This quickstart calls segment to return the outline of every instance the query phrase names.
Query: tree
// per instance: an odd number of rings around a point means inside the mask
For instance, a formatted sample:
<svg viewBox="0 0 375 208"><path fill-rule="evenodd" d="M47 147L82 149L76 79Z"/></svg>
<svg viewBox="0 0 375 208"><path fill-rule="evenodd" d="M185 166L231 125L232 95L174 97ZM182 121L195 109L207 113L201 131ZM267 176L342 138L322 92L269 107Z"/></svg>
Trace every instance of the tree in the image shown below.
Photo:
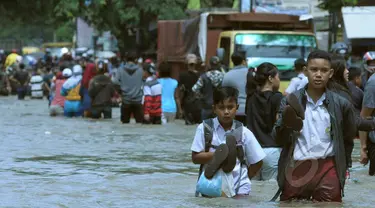
<svg viewBox="0 0 375 208"><path fill-rule="evenodd" d="M149 32L149 27L158 20L181 19L186 17L185 11L187 4L187 0L90 0L35 0L31 1L17 0L13 0L0 4L0 19L8 18L11 26L13 22L23 25L36 25L42 28L52 28L64 37L72 31L71 23L73 23L75 18L81 17L100 31L111 31L118 39L120 48L123 52L126 46L134 45L134 37L129 37L132 35L130 31L138 30L140 35L140 43L137 47L144 50L155 44L156 40L156 35ZM234 0L201 0L204 7L231 7ZM69 29L68 33L64 28Z"/></svg>
<svg viewBox="0 0 375 208"><path fill-rule="evenodd" d="M58 0L38 0L30 1L14 0L12 1L3 1L0 5L0 27L2 28L0 31L0 38L12 38L22 40L26 44L38 45L44 42L51 41L53 40L55 31L58 39L62 41L72 40L74 34L74 30L72 30L73 23L67 15L61 16L57 16L55 13L55 9L59 2Z"/></svg>
<svg viewBox="0 0 375 208"><path fill-rule="evenodd" d="M358 0L320 0L318 1L322 3L319 3L318 6L320 9L332 12L337 12L341 11L341 8L345 6L355 6L358 2Z"/></svg>
<svg viewBox="0 0 375 208"><path fill-rule="evenodd" d="M141 44L137 45L138 48L145 49L151 45L152 39L149 34L149 28L152 23L159 19L180 19L185 17L184 10L186 6L186 2L183 0L134 0L130 1L116 0L92 0L86 5L84 1L68 0L60 0L55 9L56 15L62 17L81 17L91 24L100 31L110 31L118 38L120 48L123 52L126 46L134 46L134 37L128 37L132 34L128 32L138 30L140 34Z"/></svg>
<svg viewBox="0 0 375 208"><path fill-rule="evenodd" d="M329 26L330 30L329 41L329 46L331 46L332 42L336 42L337 40L338 25L343 23L342 17L341 8L345 6L355 6L358 2L358 0L319 0L321 3L317 6L321 9L325 10L329 12Z"/></svg>

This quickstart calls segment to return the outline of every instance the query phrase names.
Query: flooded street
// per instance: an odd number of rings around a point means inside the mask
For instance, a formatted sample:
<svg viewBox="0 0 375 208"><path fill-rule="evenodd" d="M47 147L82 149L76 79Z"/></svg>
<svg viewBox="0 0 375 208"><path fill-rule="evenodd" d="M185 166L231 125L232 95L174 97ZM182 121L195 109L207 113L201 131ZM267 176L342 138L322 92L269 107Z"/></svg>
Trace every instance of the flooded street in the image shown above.
<svg viewBox="0 0 375 208"><path fill-rule="evenodd" d="M226 207L230 206L234 207L325 206L372 207L374 202L373 193L375 185L375 177L367 177L367 168L358 164L359 142L356 140L356 148L353 154L354 160L352 175L356 182L350 181L346 187L346 194L342 205L332 204L320 205L308 203L292 203L284 204L268 202L277 190L276 181L264 182L252 182L252 196L246 199L237 200L229 199L207 199L194 197L195 183L197 178L198 166L193 164L190 159L190 147L195 131L195 126L186 127L181 120L176 123L163 126L122 125L119 120L119 109L114 109L114 119L107 121L95 121L83 119L52 118L48 116L47 101L35 100L18 101L15 97L0 97L0 104L1 124L0 131L0 178L0 207Z"/></svg>

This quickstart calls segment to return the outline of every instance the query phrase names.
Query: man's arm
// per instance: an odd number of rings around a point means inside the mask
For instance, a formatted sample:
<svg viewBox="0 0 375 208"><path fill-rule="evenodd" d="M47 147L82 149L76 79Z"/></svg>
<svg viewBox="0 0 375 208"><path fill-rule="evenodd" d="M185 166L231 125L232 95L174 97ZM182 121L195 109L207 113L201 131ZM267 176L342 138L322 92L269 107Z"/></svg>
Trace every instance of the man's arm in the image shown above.
<svg viewBox="0 0 375 208"><path fill-rule="evenodd" d="M244 134L244 139L245 145L244 143L245 153L246 159L248 167L248 176L250 179L256 175L256 174L262 166L263 162L262 160L266 157L266 155L263 150L258 141L255 137L253 133L245 127L243 127Z"/></svg>
<svg viewBox="0 0 375 208"><path fill-rule="evenodd" d="M26 88L29 84L31 80L31 76L29 74L28 76L25 83L24 84L24 85Z"/></svg>
<svg viewBox="0 0 375 208"><path fill-rule="evenodd" d="M5 77L6 87L9 92L10 94L11 92L11 84L9 79L8 76L5 75Z"/></svg>
<svg viewBox="0 0 375 208"><path fill-rule="evenodd" d="M360 162L365 165L368 163L367 148L367 146L368 132L362 131L359 132L360 141L360 145L361 147L360 152L361 160ZM361 117L364 118L370 117L372 114L374 110L373 108L362 107L361 113Z"/></svg>
<svg viewBox="0 0 375 208"><path fill-rule="evenodd" d="M210 161L212 160L213 156L214 153L212 152L194 152L193 150L192 155L192 160L194 164L206 164Z"/></svg>
<svg viewBox="0 0 375 208"><path fill-rule="evenodd" d="M228 74L225 74L223 79L222 82L222 87L231 87L232 86L230 80L228 76Z"/></svg>
<svg viewBox="0 0 375 208"><path fill-rule="evenodd" d="M200 124L197 128L193 142L191 147L192 155L192 162L195 164L205 164L209 162L213 157L214 152L205 152L205 146L204 129L203 124Z"/></svg>
<svg viewBox="0 0 375 208"><path fill-rule="evenodd" d="M96 85L94 81L92 79L89 84L89 86L88 93L91 98L94 98L96 95L96 88L95 90Z"/></svg>
<svg viewBox="0 0 375 208"><path fill-rule="evenodd" d="M285 93L287 95L293 93L295 91L296 91L297 86L295 85L297 84L295 78L293 78L289 84L290 85L286 88Z"/></svg>
<svg viewBox="0 0 375 208"><path fill-rule="evenodd" d="M121 71L120 67L112 80L113 84L116 85L120 85L121 83L121 77L120 73L121 75L120 69Z"/></svg>
<svg viewBox="0 0 375 208"><path fill-rule="evenodd" d="M356 126L358 114L357 116L354 110L354 107L350 102L346 101L343 107L344 111L343 117L344 125L342 130L343 132L342 136L343 134L344 145L347 167L348 168L350 167L352 159L351 158L352 152L354 145L354 139L358 130L357 126Z"/></svg>
<svg viewBox="0 0 375 208"><path fill-rule="evenodd" d="M195 84L192 88L192 90L194 93L198 93L200 92L202 87L203 87L203 80L201 75Z"/></svg>
<svg viewBox="0 0 375 208"><path fill-rule="evenodd" d="M176 102L178 114L180 114L177 116L182 117L182 113L183 113L181 104L180 93L180 88L179 90L178 85L175 90L174 97Z"/></svg>
<svg viewBox="0 0 375 208"><path fill-rule="evenodd" d="M257 173L261 168L263 164L263 161L262 160L258 162L249 166L248 169L248 175L249 179L252 179Z"/></svg>
<svg viewBox="0 0 375 208"><path fill-rule="evenodd" d="M363 100L363 104L361 112L361 117L364 118L371 116L375 108L375 85L374 85L372 81L368 82L365 88ZM360 152L361 158L361 163L363 164L368 164L367 147L368 132L360 132L359 135L360 136L361 148Z"/></svg>
<svg viewBox="0 0 375 208"><path fill-rule="evenodd" d="M121 94L121 78L119 70L121 69L118 69L117 73L115 75L114 79L112 79L113 86L116 91L120 94Z"/></svg>

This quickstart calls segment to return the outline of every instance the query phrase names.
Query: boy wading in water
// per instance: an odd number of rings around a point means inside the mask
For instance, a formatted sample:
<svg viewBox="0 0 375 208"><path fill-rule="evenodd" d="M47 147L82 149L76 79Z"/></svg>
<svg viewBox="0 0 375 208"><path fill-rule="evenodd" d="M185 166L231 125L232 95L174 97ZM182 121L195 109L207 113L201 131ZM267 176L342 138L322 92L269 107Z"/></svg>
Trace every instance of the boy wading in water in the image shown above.
<svg viewBox="0 0 375 208"><path fill-rule="evenodd" d="M202 164L201 169L204 170L204 176L210 180L216 174L219 169L223 171L232 183L228 183L228 186L222 189L222 196L228 196L228 197L249 195L251 188L250 178L254 176L262 166L262 159L266 156L257 140L254 136L252 132L245 127L239 122L234 120L238 107L237 98L238 100L238 90L231 87L215 88L213 95L213 109L217 117L212 119L208 119L198 126L193 143L191 148L192 152L192 161L196 164ZM224 178L223 183L224 186Z"/></svg>
<svg viewBox="0 0 375 208"><path fill-rule="evenodd" d="M349 158L351 157L350 152L356 132L355 114L352 105L349 101L337 94L327 89L327 84L333 73L330 56L327 52L318 50L311 53L308 58L305 73L309 81L307 87L291 94L282 100L277 121L274 130L276 142L282 146L282 150L279 162L278 179L278 183L281 193L281 201L285 201L295 199L304 199L316 201L335 202L341 202L344 194L345 176L348 165Z"/></svg>

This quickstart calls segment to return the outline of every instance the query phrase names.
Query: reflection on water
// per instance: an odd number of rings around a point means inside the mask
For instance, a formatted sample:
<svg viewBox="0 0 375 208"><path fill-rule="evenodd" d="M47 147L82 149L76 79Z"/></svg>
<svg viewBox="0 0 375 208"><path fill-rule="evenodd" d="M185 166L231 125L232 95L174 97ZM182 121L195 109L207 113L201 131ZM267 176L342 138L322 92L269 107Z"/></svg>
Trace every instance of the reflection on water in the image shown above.
<svg viewBox="0 0 375 208"><path fill-rule="evenodd" d="M316 207L339 207L343 206L352 207L372 207L375 178L367 176L367 167L362 166L355 162L352 175L353 180L348 183L346 193L343 204L312 204L311 202L275 203L268 202L277 190L276 181L262 182L253 181L251 197L239 200L227 199L207 199L194 197L194 192L198 166L191 163L190 158L190 147L195 131L195 126L185 127L182 121L164 126L120 125L118 108L114 110L114 119L110 121L96 121L80 119L54 118L49 118L46 101L35 100L29 101L17 101L14 96L9 98L0 98L0 112L2 116L0 123L0 163L0 187L0 207L157 207ZM360 143L356 142L353 161L358 161Z"/></svg>

